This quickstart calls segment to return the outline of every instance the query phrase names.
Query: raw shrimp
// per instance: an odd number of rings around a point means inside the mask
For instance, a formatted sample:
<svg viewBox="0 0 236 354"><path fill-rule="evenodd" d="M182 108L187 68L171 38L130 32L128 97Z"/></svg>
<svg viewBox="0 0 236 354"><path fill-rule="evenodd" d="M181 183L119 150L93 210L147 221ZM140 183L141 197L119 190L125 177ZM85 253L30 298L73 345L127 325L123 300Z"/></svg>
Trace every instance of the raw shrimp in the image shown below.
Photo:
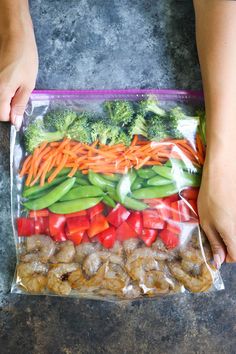
<svg viewBox="0 0 236 354"><path fill-rule="evenodd" d="M202 249L196 248L195 249L191 243L189 243L185 248L180 250L178 254L182 257L181 258L192 263L196 264L200 264L204 263L205 259L204 258L205 255L206 260L210 260L212 257L211 249L204 247L204 255L201 250Z"/></svg>
<svg viewBox="0 0 236 354"><path fill-rule="evenodd" d="M74 245L72 241L68 240L69 241L61 242L61 243L57 245L57 249L55 255L50 258L50 262L55 263L68 263L72 262L75 255L75 249Z"/></svg>
<svg viewBox="0 0 236 354"><path fill-rule="evenodd" d="M199 274L197 275L193 275L189 272L183 269L181 263L179 262L173 262L175 263L170 263L169 266L171 272L174 277L183 284L186 288L192 292L203 292L207 290L212 286L214 279L214 269L213 267L209 265L204 263L199 266Z"/></svg>
<svg viewBox="0 0 236 354"><path fill-rule="evenodd" d="M121 242L119 241L115 241L114 245L113 246L109 251L112 253L116 254L120 256L122 256L123 252L123 248Z"/></svg>
<svg viewBox="0 0 236 354"><path fill-rule="evenodd" d="M47 263L50 257L54 254L56 246L54 242L49 236L41 235L34 235L30 237L27 237L26 244L26 254L21 256L21 260L25 262L40 261L44 263Z"/></svg>
<svg viewBox="0 0 236 354"><path fill-rule="evenodd" d="M160 294L166 294L170 292L174 287L174 283L169 279L168 279L164 273L165 272L154 270L156 271L150 271L146 272L143 282L139 285L142 289L144 294L146 294L150 296L152 296Z"/></svg>
<svg viewBox="0 0 236 354"><path fill-rule="evenodd" d="M68 280L68 281L71 286L71 288L75 289L79 289L85 285L87 281L84 276L83 273L82 269L79 267L69 275Z"/></svg>
<svg viewBox="0 0 236 354"><path fill-rule="evenodd" d="M128 274L134 281L138 281L139 283L144 281L145 275L146 272L152 270L159 270L159 266L157 261L154 258L150 257L141 258L141 257L134 259L133 260L130 256L127 261L125 267Z"/></svg>
<svg viewBox="0 0 236 354"><path fill-rule="evenodd" d="M166 252L161 251L152 249L153 248L142 247L141 248L137 248L129 255L128 259L130 260L134 260L138 258L148 258L146 257L153 258L159 261L169 260L170 259L170 255Z"/></svg>
<svg viewBox="0 0 236 354"><path fill-rule="evenodd" d="M140 244L140 240L136 238L131 238L129 239L124 241L123 245L125 252L127 256L131 254L138 246Z"/></svg>
<svg viewBox="0 0 236 354"><path fill-rule="evenodd" d="M86 275L91 276L95 274L104 262L108 261L108 260L112 263L123 265L124 262L122 257L113 253L106 251L98 251L100 252L93 253L86 257L83 264L83 270L85 271Z"/></svg>
<svg viewBox="0 0 236 354"><path fill-rule="evenodd" d="M33 261L33 262L24 263L20 263L17 267L17 277L22 286L29 292L36 293L40 293L44 291L47 283L47 276L48 266L42 263L37 261Z"/></svg>
<svg viewBox="0 0 236 354"><path fill-rule="evenodd" d="M57 294L62 295L69 295L71 291L71 286L67 278L70 275L68 274L73 272L78 268L78 264L74 263L70 263L66 264L62 264L52 265L52 268L49 270L48 275L48 279L47 286L49 290Z"/></svg>
<svg viewBox="0 0 236 354"><path fill-rule="evenodd" d="M97 251L101 248L101 245L97 243L83 243L77 246L76 247L75 261L79 263L82 263L87 256Z"/></svg>
<svg viewBox="0 0 236 354"><path fill-rule="evenodd" d="M109 263L106 268L105 274L100 287L109 290L111 290L116 293L122 293L124 288L125 288L129 281L129 278L127 274L120 265L112 263Z"/></svg>

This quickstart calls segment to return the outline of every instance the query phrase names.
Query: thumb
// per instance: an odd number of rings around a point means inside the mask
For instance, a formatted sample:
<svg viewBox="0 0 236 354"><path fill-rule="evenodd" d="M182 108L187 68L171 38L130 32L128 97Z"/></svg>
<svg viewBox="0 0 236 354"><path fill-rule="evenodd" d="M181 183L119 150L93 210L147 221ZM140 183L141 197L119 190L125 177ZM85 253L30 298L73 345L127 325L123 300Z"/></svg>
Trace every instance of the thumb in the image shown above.
<svg viewBox="0 0 236 354"><path fill-rule="evenodd" d="M223 262L224 263L226 256L226 248L224 243L218 232L212 227L210 226L206 226L208 227L203 228L209 241L212 250L214 262L217 269L221 269L220 268Z"/></svg>
<svg viewBox="0 0 236 354"><path fill-rule="evenodd" d="M14 124L17 130L19 130L22 124L24 112L30 95L31 91L26 89L20 88L19 88L15 94L11 102L11 111L10 116L12 124Z"/></svg>

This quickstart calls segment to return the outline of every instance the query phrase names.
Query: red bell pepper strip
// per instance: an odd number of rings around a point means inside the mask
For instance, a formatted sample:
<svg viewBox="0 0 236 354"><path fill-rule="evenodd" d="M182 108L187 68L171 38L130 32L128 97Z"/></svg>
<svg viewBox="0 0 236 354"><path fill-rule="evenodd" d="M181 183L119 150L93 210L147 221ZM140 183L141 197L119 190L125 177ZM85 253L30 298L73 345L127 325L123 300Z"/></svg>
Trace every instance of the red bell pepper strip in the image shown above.
<svg viewBox="0 0 236 354"><path fill-rule="evenodd" d="M160 203L156 203L155 207L154 207L158 212L160 218L166 221L170 219L171 217L171 203L167 201L163 200L162 200L158 202Z"/></svg>
<svg viewBox="0 0 236 354"><path fill-rule="evenodd" d="M116 231L114 227L112 226L107 229L99 234L98 237L99 240L104 247L110 249L108 248L112 248L115 242L116 236Z"/></svg>
<svg viewBox="0 0 236 354"><path fill-rule="evenodd" d="M59 233L56 235L52 237L55 242L63 242L67 240L67 238L66 234L64 230L61 230L60 233Z"/></svg>
<svg viewBox="0 0 236 354"><path fill-rule="evenodd" d="M109 223L116 227L118 227L126 220L127 220L130 214L130 212L120 204L117 204L115 208L108 214L107 219Z"/></svg>
<svg viewBox="0 0 236 354"><path fill-rule="evenodd" d="M103 203L101 202L96 205L88 209L87 208L87 213L90 219L90 220L94 218L97 215L102 213L105 207Z"/></svg>
<svg viewBox="0 0 236 354"><path fill-rule="evenodd" d="M80 216L76 217L72 217L67 219L66 222L68 231L72 236L72 234L76 234L80 232L82 232L89 229L90 225L89 219L88 216Z"/></svg>
<svg viewBox="0 0 236 354"><path fill-rule="evenodd" d="M67 219L71 217L72 217L86 216L87 215L87 211L86 210L82 210L82 211L71 213L65 215L65 216Z"/></svg>
<svg viewBox="0 0 236 354"><path fill-rule="evenodd" d="M190 217L190 210L185 201L183 200L179 200L181 201L176 201L178 202L171 203L172 213L173 220L177 222L182 222L189 221Z"/></svg>
<svg viewBox="0 0 236 354"><path fill-rule="evenodd" d="M75 245L79 245L81 243L85 233L85 231L81 231L77 233L71 234L69 233L68 228L66 225L65 231L67 239L72 241Z"/></svg>
<svg viewBox="0 0 236 354"><path fill-rule="evenodd" d="M50 235L49 226L49 218L47 217L38 217L34 219L34 225L35 234L39 234Z"/></svg>
<svg viewBox="0 0 236 354"><path fill-rule="evenodd" d="M133 211L126 221L131 228L135 231L137 235L141 235L142 234L143 226L143 220L142 213L137 211L134 212Z"/></svg>
<svg viewBox="0 0 236 354"><path fill-rule="evenodd" d="M85 232L82 239L81 243L90 243L91 241L87 234L86 230ZM94 239L93 237L92 241Z"/></svg>
<svg viewBox="0 0 236 354"><path fill-rule="evenodd" d="M156 239L158 235L158 231L154 229L143 229L142 231L142 235L140 237L147 246L150 247Z"/></svg>
<svg viewBox="0 0 236 354"><path fill-rule="evenodd" d="M65 234L65 229L66 219L64 215L62 214L49 213L49 230L50 234L52 237L60 235L61 233Z"/></svg>
<svg viewBox="0 0 236 354"><path fill-rule="evenodd" d="M117 228L116 232L116 236L117 240L122 241L124 241L131 238L136 238L137 236L136 232L132 229L126 221L125 221Z"/></svg>
<svg viewBox="0 0 236 354"><path fill-rule="evenodd" d="M192 199L188 200L188 202L190 205L192 209L191 212L192 210L192 214L194 214L194 216L197 216L198 214L197 201Z"/></svg>
<svg viewBox="0 0 236 354"><path fill-rule="evenodd" d="M163 229L165 225L165 221L164 220L160 218L158 211L155 209L147 209L142 212L143 216L143 226L144 228L153 229Z"/></svg>
<svg viewBox="0 0 236 354"><path fill-rule="evenodd" d="M199 192L199 188L190 187L188 188L187 188L181 191L180 195L185 199L189 200L190 199L196 200L198 197Z"/></svg>
<svg viewBox="0 0 236 354"><path fill-rule="evenodd" d="M47 209L43 209L39 210L31 210L29 213L29 217L32 218L44 217L48 217L49 215L49 210Z"/></svg>
<svg viewBox="0 0 236 354"><path fill-rule="evenodd" d="M179 244L179 240L178 236L174 233L166 229L165 229L161 231L159 235L161 239L167 248L170 249L176 248Z"/></svg>
<svg viewBox="0 0 236 354"><path fill-rule="evenodd" d="M34 223L34 219L22 217L21 218L17 218L17 226L18 236L30 236L34 235L35 231L34 229L35 227Z"/></svg>
<svg viewBox="0 0 236 354"><path fill-rule="evenodd" d="M109 228L109 224L106 218L103 214L97 214L92 218L90 226L87 232L89 237L91 238L97 235L103 231Z"/></svg>
<svg viewBox="0 0 236 354"><path fill-rule="evenodd" d="M181 199L180 198L179 194L174 194L174 195L167 197L163 198L163 202L164 201L168 203L172 203L177 201Z"/></svg>
<svg viewBox="0 0 236 354"><path fill-rule="evenodd" d="M170 220L169 220L166 225L166 229L177 235L180 235L181 233L181 229L182 231L180 224L177 223Z"/></svg>

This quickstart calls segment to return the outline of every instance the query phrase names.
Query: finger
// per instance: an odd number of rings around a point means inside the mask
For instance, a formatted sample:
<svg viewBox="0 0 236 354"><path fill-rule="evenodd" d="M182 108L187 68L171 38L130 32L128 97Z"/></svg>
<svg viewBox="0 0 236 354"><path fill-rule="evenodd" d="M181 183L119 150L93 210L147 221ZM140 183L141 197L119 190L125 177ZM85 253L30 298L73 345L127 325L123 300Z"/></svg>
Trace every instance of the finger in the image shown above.
<svg viewBox="0 0 236 354"><path fill-rule="evenodd" d="M6 93L2 93L0 96L0 121L5 121L5 122L10 120L10 112L11 108L10 105L12 96L11 95Z"/></svg>
<svg viewBox="0 0 236 354"><path fill-rule="evenodd" d="M210 244L212 250L214 262L217 269L221 269L220 268L222 264L225 260L226 256L226 248L224 243L218 232L212 227L209 225L206 226L202 228L205 232Z"/></svg>
<svg viewBox="0 0 236 354"><path fill-rule="evenodd" d="M235 238L230 237L226 235L223 235L226 240L227 238L227 253L226 262L229 263L236 263L236 245Z"/></svg>
<svg viewBox="0 0 236 354"><path fill-rule="evenodd" d="M23 118L23 116L31 91L27 89L21 88L19 88L15 94L11 102L11 112L10 114L12 123L14 124L17 130L19 130L22 124Z"/></svg>

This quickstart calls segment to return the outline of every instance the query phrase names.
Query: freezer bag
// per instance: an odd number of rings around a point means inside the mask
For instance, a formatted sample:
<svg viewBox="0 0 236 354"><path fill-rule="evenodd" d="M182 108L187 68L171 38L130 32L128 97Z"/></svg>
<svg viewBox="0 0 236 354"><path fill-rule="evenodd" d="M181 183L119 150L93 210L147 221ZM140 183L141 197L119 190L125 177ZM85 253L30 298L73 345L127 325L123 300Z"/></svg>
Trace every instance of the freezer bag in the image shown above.
<svg viewBox="0 0 236 354"><path fill-rule="evenodd" d="M11 177L12 221L16 245L17 261L15 277L11 292L34 294L45 294L115 300L158 297L175 293L212 291L223 289L223 283L219 273L213 266L211 251L207 240L200 228L197 211L197 199L205 153L205 124L202 94L189 91L127 90L109 91L38 91L33 93L25 113L22 129L17 134L12 127L11 142Z"/></svg>

